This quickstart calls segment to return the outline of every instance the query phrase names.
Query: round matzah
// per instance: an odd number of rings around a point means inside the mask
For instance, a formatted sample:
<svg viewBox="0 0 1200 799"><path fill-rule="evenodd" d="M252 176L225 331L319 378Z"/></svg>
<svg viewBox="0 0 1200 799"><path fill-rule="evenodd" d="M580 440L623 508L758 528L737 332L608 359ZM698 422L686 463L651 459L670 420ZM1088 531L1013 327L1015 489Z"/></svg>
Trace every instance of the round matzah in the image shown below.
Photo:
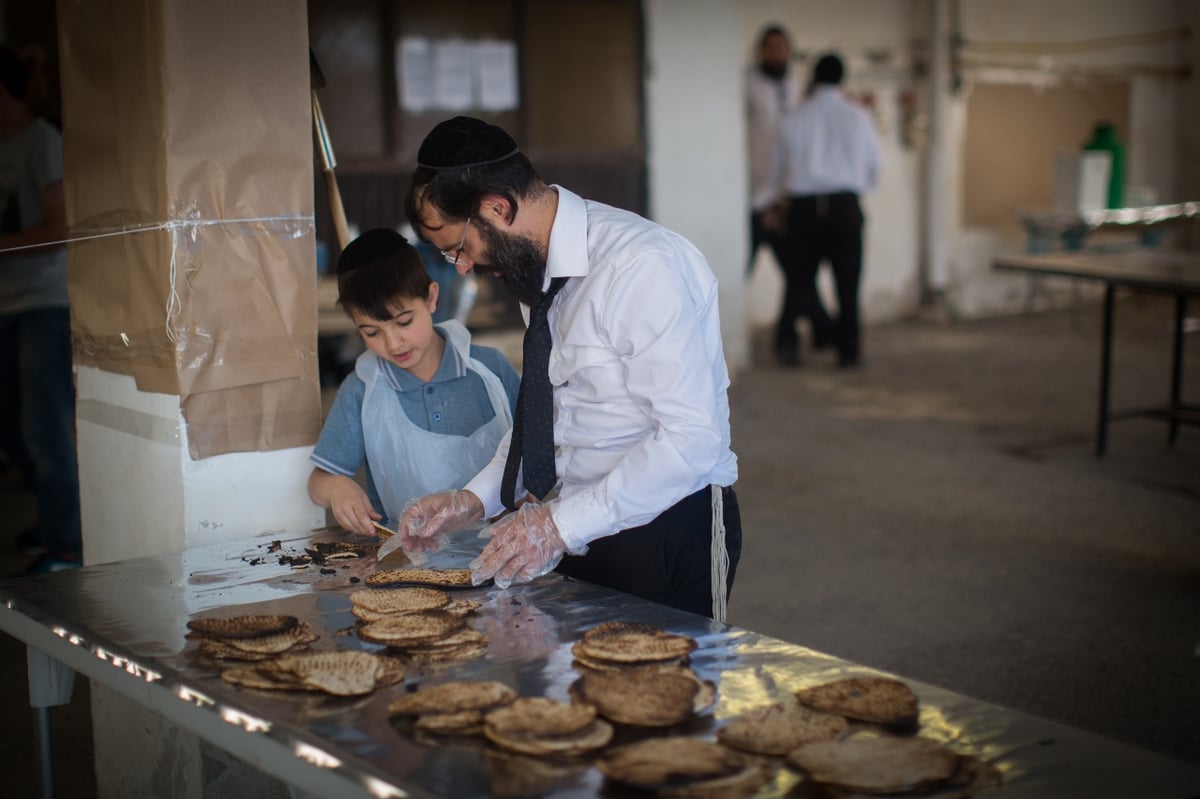
<svg viewBox="0 0 1200 799"><path fill-rule="evenodd" d="M652 727L666 727L681 723L692 717L700 682L694 675L673 671L650 669L638 669L621 672L606 672L588 671L572 685L580 701L594 706L598 714L611 721L633 726Z"/></svg>
<svg viewBox="0 0 1200 799"><path fill-rule="evenodd" d="M363 581L368 587L398 586L429 586L447 589L465 589L475 587L472 583L470 569L418 569L403 569L383 570L367 576Z"/></svg>
<svg viewBox="0 0 1200 799"><path fill-rule="evenodd" d="M414 730L442 735L478 735L483 733L483 712L476 710L464 710L452 713L430 713L419 716L414 723Z"/></svg>
<svg viewBox="0 0 1200 799"><path fill-rule="evenodd" d="M816 710L859 720L889 725L915 724L918 713L918 699L908 685L896 679L880 677L853 677L795 691L796 698L803 704Z"/></svg>
<svg viewBox="0 0 1200 799"><path fill-rule="evenodd" d="M655 792L657 796L672 799L736 799L751 796L770 781L772 775L771 771L765 764L750 762L741 770L729 775L712 779L700 780L676 787L664 787Z"/></svg>
<svg viewBox="0 0 1200 799"><path fill-rule="evenodd" d="M737 749L767 755L785 755L797 747L807 743L840 738L848 730L848 724L844 717L813 710L805 707L794 700L757 708L734 720L717 732L717 738L719 742Z"/></svg>
<svg viewBox="0 0 1200 799"><path fill-rule="evenodd" d="M619 662L608 660L598 660L590 658L583 652L581 642L576 641L573 645L571 650L574 658L573 666L599 671L618 671L633 668L650 668L654 667L673 668L686 665L689 660L687 656L656 661L641 661Z"/></svg>
<svg viewBox="0 0 1200 799"><path fill-rule="evenodd" d="M201 654L215 659L249 661L260 661L272 658L276 655L271 653L253 653L230 646L222 639L204 639L199 642L199 650Z"/></svg>
<svg viewBox="0 0 1200 799"><path fill-rule="evenodd" d="M392 614L373 622L364 624L358 631L359 636L365 640L394 647L401 647L444 638L462 628L464 622L462 618L439 610L432 610L401 614Z"/></svg>
<svg viewBox="0 0 1200 799"><path fill-rule="evenodd" d="M190 620L187 624L188 628L202 634L215 637L230 639L250 638L284 632L297 626L298 619L293 615L271 614L269 615L246 615L222 618L209 617Z"/></svg>
<svg viewBox="0 0 1200 799"><path fill-rule="evenodd" d="M579 642L579 650L586 657L593 660L623 662L670 660L688 655L698 647L696 641L690 637L666 632L646 624L616 621L603 623L585 632Z"/></svg>
<svg viewBox="0 0 1200 799"><path fill-rule="evenodd" d="M236 686L264 690L311 690L296 678L278 674L274 669L266 669L260 664L229 667L221 672L222 680Z"/></svg>
<svg viewBox="0 0 1200 799"><path fill-rule="evenodd" d="M932 740L919 738L880 737L818 742L802 745L787 755L787 763L805 774L810 781L832 785L848 790L872 793L895 793L930 788L948 780L957 770L959 757Z"/></svg>
<svg viewBox="0 0 1200 799"><path fill-rule="evenodd" d="M300 648L319 639L306 622L299 622L296 626L283 632L248 638L230 638L216 637L195 631L187 633L186 638L199 641L201 652L209 656L231 658L245 660L257 660Z"/></svg>
<svg viewBox="0 0 1200 799"><path fill-rule="evenodd" d="M274 661L272 665L279 673L293 675L305 685L313 689L340 696L362 695L373 691L376 685L376 675L381 669L378 657L372 653L356 650L331 650L327 651L284 655Z"/></svg>
<svg viewBox="0 0 1200 799"><path fill-rule="evenodd" d="M600 772L613 781L640 789L653 791L663 787L730 776L744 770L748 761L746 757L719 744L690 738L673 737L669 738L653 738L614 749L598 760L595 765Z"/></svg>
<svg viewBox="0 0 1200 799"><path fill-rule="evenodd" d="M442 589L411 587L390 589L366 589L353 592L349 597L353 606L360 607L378 614L400 613L443 608L450 602L450 597Z"/></svg>
<svg viewBox="0 0 1200 799"><path fill-rule="evenodd" d="M467 710L487 710L513 701L517 695L511 687L496 681L453 681L437 685L422 687L415 692L401 697L388 705L388 712L393 715L417 715L439 713L455 713Z"/></svg>
<svg viewBox="0 0 1200 799"><path fill-rule="evenodd" d="M464 627L445 637L403 647L392 647L396 649L402 649L406 651L417 651L434 652L454 649L469 645L487 645L487 637L482 633L468 627Z"/></svg>
<svg viewBox="0 0 1200 799"><path fill-rule="evenodd" d="M567 703L543 697L520 697L503 707L489 712L485 719L487 726L504 735L528 734L549 736L567 734L583 728L596 718L596 710L592 706Z"/></svg>
<svg viewBox="0 0 1200 799"><path fill-rule="evenodd" d="M492 742L511 751L532 755L546 755L575 756L600 749L608 745L612 738L613 728L603 720L595 719L582 728L567 733L551 734L504 732L485 722L484 735Z"/></svg>
<svg viewBox="0 0 1200 799"><path fill-rule="evenodd" d="M416 665L463 662L481 657L487 653L488 647L486 642L482 643L469 643L447 648L412 648L393 651L407 662Z"/></svg>

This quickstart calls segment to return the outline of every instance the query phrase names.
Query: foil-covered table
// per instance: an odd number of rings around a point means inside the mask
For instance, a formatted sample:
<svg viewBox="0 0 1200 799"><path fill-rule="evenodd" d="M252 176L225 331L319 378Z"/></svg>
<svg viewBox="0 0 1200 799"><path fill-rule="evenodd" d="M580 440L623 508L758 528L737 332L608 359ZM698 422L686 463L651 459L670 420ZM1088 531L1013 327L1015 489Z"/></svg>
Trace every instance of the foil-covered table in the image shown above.
<svg viewBox="0 0 1200 799"><path fill-rule="evenodd" d="M556 575L505 590L477 587L460 593L484 603L470 624L488 636L489 652L480 660L415 670L403 682L359 699L235 688L219 679L219 667L198 655L196 643L185 638L187 620L204 614L283 613L298 616L322 636L313 648L379 649L354 635L349 596L378 565L372 557L297 570L280 562L280 555L299 554L314 541L353 540L338 531L321 530L279 538L261 538L0 583L0 628L77 672L108 687L309 795L345 797L636 797L607 785L589 761L558 761L506 755L480 740L419 741L387 718L387 704L422 681L495 678L523 694L568 699L568 687L576 678L570 647L584 630L602 621L621 619L648 623L698 640L691 667L719 687L716 707L686 725L666 732L711 739L722 724L758 705L781 700L797 689L844 676L879 673L869 668L749 631ZM1200 796L1200 768L1071 728L907 679L921 700L920 733L998 765L1005 783L983 795L1000 799L1020 797L1186 799ZM471 530L430 559L433 567L464 566L480 546ZM795 796L801 777L782 767L761 797ZM614 744L646 735L619 729Z"/></svg>

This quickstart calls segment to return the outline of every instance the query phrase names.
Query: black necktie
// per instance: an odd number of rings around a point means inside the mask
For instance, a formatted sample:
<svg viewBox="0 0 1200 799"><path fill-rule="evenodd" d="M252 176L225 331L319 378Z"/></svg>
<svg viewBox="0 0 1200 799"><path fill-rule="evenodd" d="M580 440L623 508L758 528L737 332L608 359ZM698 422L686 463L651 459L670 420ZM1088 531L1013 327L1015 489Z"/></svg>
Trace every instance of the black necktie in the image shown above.
<svg viewBox="0 0 1200 799"><path fill-rule="evenodd" d="M501 498L507 508L515 511L515 488L518 469L522 469L524 487L535 497L541 501L556 484L553 433L552 387L547 373L552 341L547 315L553 298L568 280L562 276L552 280L549 288L531 309L529 325L523 339L523 371L509 450L502 483Z"/></svg>

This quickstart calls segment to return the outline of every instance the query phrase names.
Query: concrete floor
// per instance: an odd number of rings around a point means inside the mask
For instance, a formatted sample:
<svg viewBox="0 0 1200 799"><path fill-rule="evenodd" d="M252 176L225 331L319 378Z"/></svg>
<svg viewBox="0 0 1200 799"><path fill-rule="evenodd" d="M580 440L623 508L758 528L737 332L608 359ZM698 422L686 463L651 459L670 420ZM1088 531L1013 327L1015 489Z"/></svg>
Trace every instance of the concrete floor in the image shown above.
<svg viewBox="0 0 1200 799"><path fill-rule="evenodd" d="M738 488L747 538L730 607L731 623L1200 764L1200 428L1183 428L1173 449L1166 446L1166 425L1152 420L1125 420L1110 426L1109 453L1100 460L1093 453L1098 366L1099 308L1087 301L1074 309L1024 317L945 324L916 321L871 327L866 333L864 369L844 373L833 368L833 354L817 353L801 369L779 370L766 359L765 334L757 341L760 366L738 377L732 389L733 435L741 472ZM1168 387L1171 304L1139 294L1119 299L1113 405L1123 407L1162 402ZM35 796L30 717L25 712L23 647L0 634L0 689L8 708L0 738L1 797ZM94 797L86 685L69 706L53 709L61 796ZM33 517L31 503L10 474L0 476L0 542L11 542ZM1189 335L1184 399L1200 397L1200 336ZM5 552L0 567L10 574L23 563Z"/></svg>

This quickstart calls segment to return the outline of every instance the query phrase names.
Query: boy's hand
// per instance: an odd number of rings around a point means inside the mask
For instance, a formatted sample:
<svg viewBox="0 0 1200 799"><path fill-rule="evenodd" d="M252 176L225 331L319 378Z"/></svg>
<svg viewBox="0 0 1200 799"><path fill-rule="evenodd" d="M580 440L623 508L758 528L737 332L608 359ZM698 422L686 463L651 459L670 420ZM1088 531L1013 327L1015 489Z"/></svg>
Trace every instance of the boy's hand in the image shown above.
<svg viewBox="0 0 1200 799"><path fill-rule="evenodd" d="M376 532L372 522L382 520L383 516L374 510L365 491L351 478L338 476L338 480L330 482L329 491L330 507L336 521L347 531L364 536L374 536Z"/></svg>

